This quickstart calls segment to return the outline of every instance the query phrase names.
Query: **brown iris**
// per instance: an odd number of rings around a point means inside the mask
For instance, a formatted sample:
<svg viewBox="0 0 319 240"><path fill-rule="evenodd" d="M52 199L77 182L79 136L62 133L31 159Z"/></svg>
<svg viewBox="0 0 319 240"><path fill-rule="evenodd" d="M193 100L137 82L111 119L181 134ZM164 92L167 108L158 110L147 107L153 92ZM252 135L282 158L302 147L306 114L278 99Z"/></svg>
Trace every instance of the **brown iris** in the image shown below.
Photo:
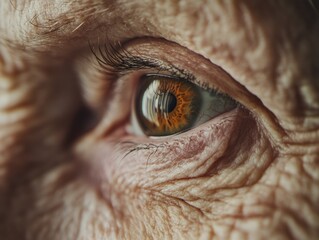
<svg viewBox="0 0 319 240"><path fill-rule="evenodd" d="M136 116L140 126L146 135L153 136L160 136L173 134L190 129L196 121L199 113L201 102L201 96L197 86L188 81L168 77L161 75L147 75L142 78L141 86L138 92L136 100Z"/></svg>

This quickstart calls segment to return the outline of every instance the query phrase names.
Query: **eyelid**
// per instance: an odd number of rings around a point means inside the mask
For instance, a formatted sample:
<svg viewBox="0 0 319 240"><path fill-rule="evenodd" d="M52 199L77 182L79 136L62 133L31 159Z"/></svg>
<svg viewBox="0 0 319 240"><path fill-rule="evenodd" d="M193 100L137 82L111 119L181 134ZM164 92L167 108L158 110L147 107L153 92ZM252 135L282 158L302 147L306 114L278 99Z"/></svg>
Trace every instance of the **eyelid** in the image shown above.
<svg viewBox="0 0 319 240"><path fill-rule="evenodd" d="M212 90L226 94L235 99L231 93L232 86L236 81L218 66L201 56L175 43L170 42L164 39L147 37L145 38L139 38L128 40L122 43L110 43L98 45L97 47L90 45L91 51L95 57L99 65L102 69L105 75L109 75L112 78L118 78L134 71L143 70L147 70L158 71L158 73L169 73L173 77L185 79L193 83L206 90ZM179 59L172 57L163 57L163 54L170 55L176 48L175 52ZM183 67L183 66L182 62L188 62L193 66ZM200 77L198 76L200 71L206 72L206 76ZM214 81L207 81L208 78ZM191 71L188 69L194 69Z"/></svg>

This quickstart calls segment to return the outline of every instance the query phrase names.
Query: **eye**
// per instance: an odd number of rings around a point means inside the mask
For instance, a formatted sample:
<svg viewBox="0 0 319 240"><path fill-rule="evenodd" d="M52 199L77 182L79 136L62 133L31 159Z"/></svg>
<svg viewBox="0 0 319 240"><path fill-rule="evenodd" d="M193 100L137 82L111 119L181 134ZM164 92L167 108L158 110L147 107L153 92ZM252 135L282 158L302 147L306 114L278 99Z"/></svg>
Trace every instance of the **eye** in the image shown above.
<svg viewBox="0 0 319 240"><path fill-rule="evenodd" d="M90 108L97 109L96 125L101 134L120 134L125 141L132 142L154 141L153 137L173 136L178 138L189 135L183 134L202 125L206 127L204 123L217 119L214 124L220 126L226 123L226 118L219 118L219 115L232 116L232 110L236 108L240 110L242 105L225 93L229 93L234 96L242 95L242 91L234 92L234 80L222 69L201 56L181 46L163 39L143 38L130 40L122 44L98 45L98 49L91 45L91 50L99 65L92 65L93 69L87 73L89 77L94 69L96 69L95 79L100 81L92 81L88 77L87 82L93 83L92 87L86 88L87 96L94 92L94 98L86 98ZM102 89L102 91L90 91L90 89ZM196 130L189 133L196 134ZM149 139L140 136L149 136ZM236 111L235 115L242 111ZM157 139L156 142L163 140Z"/></svg>
<svg viewBox="0 0 319 240"><path fill-rule="evenodd" d="M232 110L237 106L236 102L229 97L212 90L206 90L189 81L167 75L157 74L147 74L141 77L140 86L136 94L134 105L133 117L136 123L133 127L133 132L137 133L141 132L148 136L166 136L183 132L195 127L225 112Z"/></svg>

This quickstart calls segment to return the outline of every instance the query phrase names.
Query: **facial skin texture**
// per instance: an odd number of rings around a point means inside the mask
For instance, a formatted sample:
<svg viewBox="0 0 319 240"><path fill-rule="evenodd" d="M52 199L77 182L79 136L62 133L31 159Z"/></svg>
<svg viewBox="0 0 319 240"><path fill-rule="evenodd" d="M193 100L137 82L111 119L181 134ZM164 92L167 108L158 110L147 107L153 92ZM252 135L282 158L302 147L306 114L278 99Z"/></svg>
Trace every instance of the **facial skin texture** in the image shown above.
<svg viewBox="0 0 319 240"><path fill-rule="evenodd" d="M235 239L318 239L319 235L319 39L319 18L307 1L212 1L149 1L63 0L25 1L0 1L0 239ZM88 41L95 48L103 42L129 42L125 47L146 56L172 63L190 71L209 86L215 86L241 103L244 107L223 114L187 132L163 140L131 135L125 133L126 117L130 109L129 101L137 78L135 73L125 74L116 86L108 81L90 51ZM78 114L85 103L98 120L95 126L84 134L75 130L83 116Z"/></svg>

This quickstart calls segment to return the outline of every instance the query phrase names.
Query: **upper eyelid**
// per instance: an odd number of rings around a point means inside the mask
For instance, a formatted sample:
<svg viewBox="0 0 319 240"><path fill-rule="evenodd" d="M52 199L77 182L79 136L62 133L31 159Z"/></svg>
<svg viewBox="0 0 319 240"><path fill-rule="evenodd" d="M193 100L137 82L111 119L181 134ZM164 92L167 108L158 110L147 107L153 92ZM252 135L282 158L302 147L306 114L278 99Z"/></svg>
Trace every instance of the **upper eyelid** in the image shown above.
<svg viewBox="0 0 319 240"><path fill-rule="evenodd" d="M215 64L208 59L197 53L185 47L178 44L162 38L146 37L137 37L121 42L111 42L106 39L104 43L99 43L92 45L89 41L89 45L92 55L91 64L95 65L96 71L105 76L102 80L115 80L120 79L124 76L128 76L132 73L138 73L142 74L151 73L156 73L169 74L174 77L187 80L204 89L210 91L212 90L219 93L229 96L235 100L241 105L245 106L249 106L249 98L252 97L248 90L234 79L230 74L221 67ZM131 60L135 58L135 62L140 64L127 64L127 60ZM174 55L170 54L175 51ZM127 77L122 78L127 79Z"/></svg>
<svg viewBox="0 0 319 240"><path fill-rule="evenodd" d="M211 91L215 91L220 93L227 94L226 92L220 90L219 86L209 86L207 83L199 81L193 74L186 69L182 69L176 66L171 62L167 63L158 59L148 57L144 56L140 56L129 51L120 43L114 43L110 42L106 44L101 44L96 47L89 43L90 49L97 61L100 66L102 67L104 74L117 74L119 77L133 71L138 70L145 70L149 69L158 71L158 73L163 72L168 72L173 77L186 80L191 82L206 90Z"/></svg>

